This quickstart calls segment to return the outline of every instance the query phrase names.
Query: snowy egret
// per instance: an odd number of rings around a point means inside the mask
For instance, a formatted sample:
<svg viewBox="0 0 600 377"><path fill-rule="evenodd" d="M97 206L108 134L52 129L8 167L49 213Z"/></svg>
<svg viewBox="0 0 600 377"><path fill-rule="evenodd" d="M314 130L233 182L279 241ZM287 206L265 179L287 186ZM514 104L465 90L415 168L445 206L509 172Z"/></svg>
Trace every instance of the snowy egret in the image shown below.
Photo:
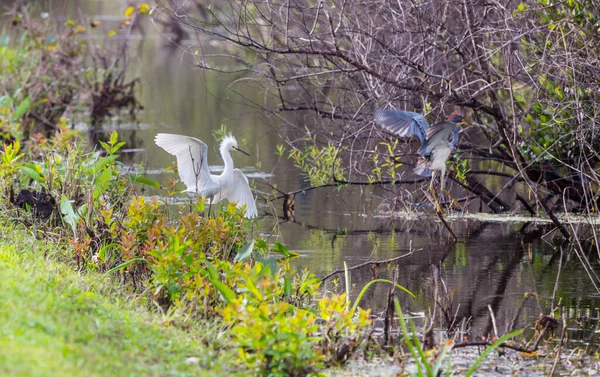
<svg viewBox="0 0 600 377"><path fill-rule="evenodd" d="M253 218L257 216L257 208L247 178L240 169L235 168L230 153L231 148L249 156L248 153L238 148L237 140L230 134L224 137L219 148L221 156L224 162L224 171L219 175L210 175L207 159L207 145L197 138L181 135L158 133L155 138L155 143L169 153L176 157L180 179L187 187L187 191L208 198L211 204L216 203L226 198L231 202L237 202L238 207L246 206L245 218Z"/></svg>
<svg viewBox="0 0 600 377"><path fill-rule="evenodd" d="M462 123L469 124L463 120L463 115L455 112L450 115L447 121L438 122L430 126L424 116L420 114L412 112L397 110L377 110L374 115L375 122L379 124L385 129L401 137L408 137L412 135L417 135L422 144L418 151L421 157L413 171L417 174L426 177L432 177L432 185L433 183L433 171L438 170L441 172L441 187L444 191L444 182L446 166L446 162L452 151L458 145L458 131L457 124ZM452 142L447 141L452 133Z"/></svg>

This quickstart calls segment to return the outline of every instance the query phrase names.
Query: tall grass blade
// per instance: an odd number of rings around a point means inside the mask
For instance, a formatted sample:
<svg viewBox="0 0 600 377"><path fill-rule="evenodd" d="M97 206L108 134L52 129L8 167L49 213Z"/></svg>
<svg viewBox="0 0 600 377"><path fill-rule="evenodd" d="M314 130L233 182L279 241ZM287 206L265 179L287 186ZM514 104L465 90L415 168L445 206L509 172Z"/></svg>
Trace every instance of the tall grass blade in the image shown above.
<svg viewBox="0 0 600 377"><path fill-rule="evenodd" d="M351 312L354 312L357 308L360 302L367 291L373 284L378 283L383 283L394 284L391 280L383 279L374 279L365 285L359 294L352 307ZM401 290L408 294L415 299L415 295L410 291L404 287L396 283L396 287Z"/></svg>
<svg viewBox="0 0 600 377"><path fill-rule="evenodd" d="M156 181L148 178L134 175L129 175L129 180L130 178L132 182L134 182L142 184L159 189L161 188L160 184Z"/></svg>
<svg viewBox="0 0 600 377"><path fill-rule="evenodd" d="M520 335L523 331L523 329L519 329L504 335L497 340L491 345L487 347L481 355L477 358L475 362L465 375L465 377L471 377L481 362L493 351L497 348L503 343L507 340L513 337Z"/></svg>
<svg viewBox="0 0 600 377"><path fill-rule="evenodd" d="M138 262L144 262L149 264L150 262L143 258L136 258L132 259L122 263L115 267L109 270L105 273L107 275L113 273L113 272L122 270L133 263Z"/></svg>
<svg viewBox="0 0 600 377"><path fill-rule="evenodd" d="M350 299L350 277L348 268L346 263L344 260L344 269L345 283L346 299L346 303L348 303Z"/></svg>
<svg viewBox="0 0 600 377"><path fill-rule="evenodd" d="M398 314L398 318L401 327L404 340L414 361L415 361L417 369L417 374L419 377L423 376L422 366L420 361L418 352L416 351L415 347L412 342L412 336L409 332L405 322L401 308L399 302L396 297L394 300L395 309Z"/></svg>
<svg viewBox="0 0 600 377"><path fill-rule="evenodd" d="M430 364L426 354L421 343L420 344L418 333L413 321L409 319L409 324L411 332L409 336L411 336L413 340L415 348L419 355L419 359L425 368L426 372L427 372L427 376L432 377L437 377L437 374L433 372Z"/></svg>
<svg viewBox="0 0 600 377"><path fill-rule="evenodd" d="M29 109L31 104L30 103L30 97L28 96L17 106L12 116L13 120L15 122L19 120Z"/></svg>

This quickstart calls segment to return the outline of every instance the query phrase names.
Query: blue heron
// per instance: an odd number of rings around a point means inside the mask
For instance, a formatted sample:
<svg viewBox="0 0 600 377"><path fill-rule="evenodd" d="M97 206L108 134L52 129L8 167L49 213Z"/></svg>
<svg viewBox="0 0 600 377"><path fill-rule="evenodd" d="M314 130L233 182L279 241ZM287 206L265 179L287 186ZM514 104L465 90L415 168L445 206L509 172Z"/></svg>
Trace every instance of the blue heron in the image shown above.
<svg viewBox="0 0 600 377"><path fill-rule="evenodd" d="M446 166L446 162L452 151L457 146L459 136L457 124L462 123L468 124L463 119L463 115L455 112L450 115L447 121L438 122L430 126L424 116L413 112L397 110L377 110L374 115L374 121L388 131L400 137L408 137L416 134L421 142L421 146L418 151L420 157L416 167L413 169L414 173L426 177L432 177L432 185L434 180L433 172L438 169L441 173L441 187L444 191L444 183ZM447 141L452 133L452 142Z"/></svg>
<svg viewBox="0 0 600 377"><path fill-rule="evenodd" d="M227 135L222 141L219 148L224 164L224 171L219 175L210 175L207 157L208 146L197 138L181 135L158 133L155 138L155 143L169 153L176 157L180 179L187 187L186 191L208 198L211 205L225 198L232 202L237 202L237 207L246 206L245 218L253 218L257 216L257 207L247 178L240 169L235 168L229 151L233 149L248 155L248 153L238 148L237 140L231 135Z"/></svg>

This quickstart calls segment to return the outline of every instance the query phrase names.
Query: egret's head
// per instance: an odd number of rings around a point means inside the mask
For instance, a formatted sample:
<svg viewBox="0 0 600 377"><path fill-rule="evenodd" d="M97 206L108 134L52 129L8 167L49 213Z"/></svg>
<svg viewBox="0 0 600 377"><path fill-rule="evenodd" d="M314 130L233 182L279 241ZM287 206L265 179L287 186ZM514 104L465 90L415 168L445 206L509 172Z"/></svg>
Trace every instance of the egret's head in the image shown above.
<svg viewBox="0 0 600 377"><path fill-rule="evenodd" d="M220 149L223 151L236 150L243 153L247 155L249 155L248 153L242 150L238 147L237 139L230 134L227 134L223 139L220 145Z"/></svg>

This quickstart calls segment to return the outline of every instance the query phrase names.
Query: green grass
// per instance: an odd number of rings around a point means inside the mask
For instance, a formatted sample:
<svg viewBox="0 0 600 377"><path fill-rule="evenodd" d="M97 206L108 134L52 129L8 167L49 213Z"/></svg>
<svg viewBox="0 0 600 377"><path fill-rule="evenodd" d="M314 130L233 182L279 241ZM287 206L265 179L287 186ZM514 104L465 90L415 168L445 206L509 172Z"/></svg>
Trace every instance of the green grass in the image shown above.
<svg viewBox="0 0 600 377"><path fill-rule="evenodd" d="M172 326L165 326L161 314L148 310L143 297L133 297L120 291L118 285L106 277L91 273L79 274L72 267L43 256L57 252L57 247L37 240L26 232L0 227L0 376L207 376L232 375L223 360L233 360L234 356L219 335L218 327L208 324L191 324L187 332ZM199 358L199 362L190 364L185 363L189 357Z"/></svg>

